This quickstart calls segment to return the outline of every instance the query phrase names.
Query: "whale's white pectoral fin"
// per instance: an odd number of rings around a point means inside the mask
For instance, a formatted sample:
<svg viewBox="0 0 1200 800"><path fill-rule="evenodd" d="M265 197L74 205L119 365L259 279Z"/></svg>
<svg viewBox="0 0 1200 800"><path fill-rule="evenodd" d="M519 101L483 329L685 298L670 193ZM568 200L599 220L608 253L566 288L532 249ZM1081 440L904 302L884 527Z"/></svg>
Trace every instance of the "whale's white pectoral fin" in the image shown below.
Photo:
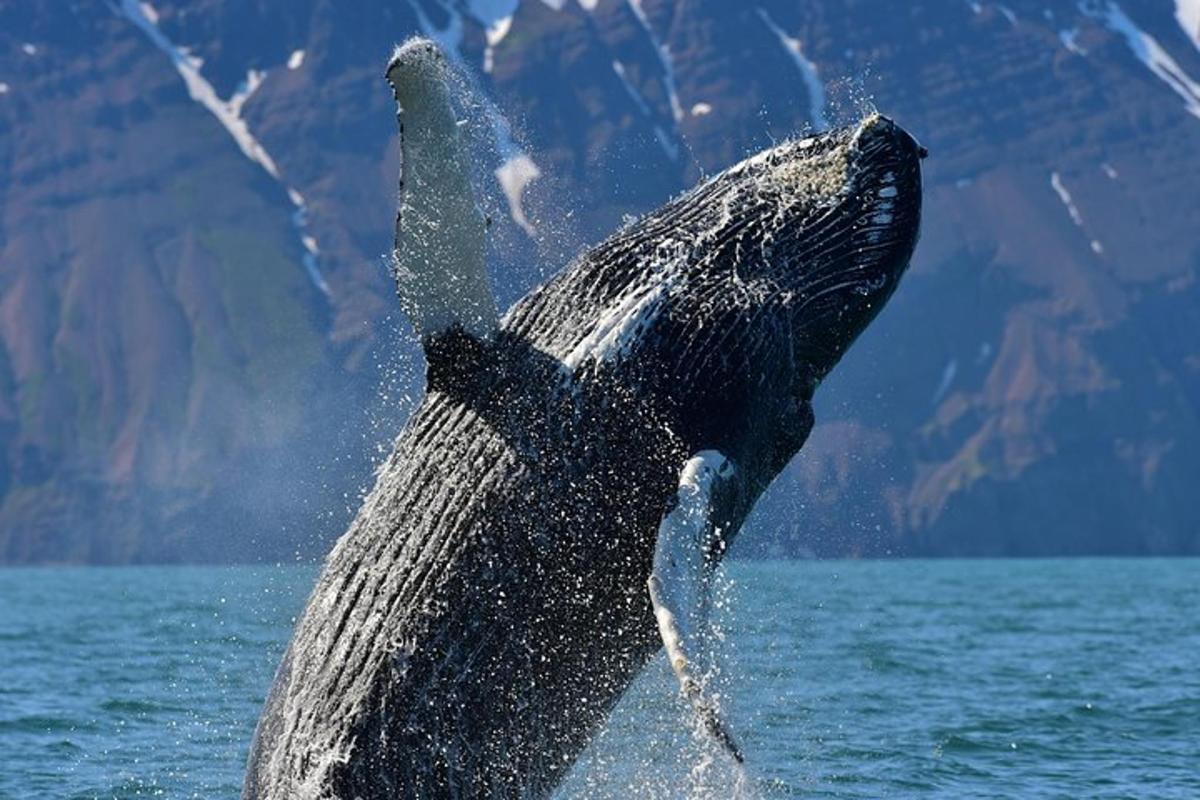
<svg viewBox="0 0 1200 800"><path fill-rule="evenodd" d="M664 517L659 527L649 590L657 622L669 661L680 682L681 688L710 734L740 763L743 759L741 752L712 697L706 692L702 670L712 577L716 564L715 551L723 541L722 519L729 516L722 513L721 503L728 501L738 474L735 466L718 451L701 451L688 461L681 473L675 507Z"/></svg>
<svg viewBox="0 0 1200 800"><path fill-rule="evenodd" d="M497 306L488 281L485 263L485 219L476 202L471 181L471 161L451 99L446 58L433 42L415 37L396 49L386 71L397 101L401 143L400 205L397 214L393 268L401 303L423 341L456 328L478 337L488 337L497 327Z"/></svg>

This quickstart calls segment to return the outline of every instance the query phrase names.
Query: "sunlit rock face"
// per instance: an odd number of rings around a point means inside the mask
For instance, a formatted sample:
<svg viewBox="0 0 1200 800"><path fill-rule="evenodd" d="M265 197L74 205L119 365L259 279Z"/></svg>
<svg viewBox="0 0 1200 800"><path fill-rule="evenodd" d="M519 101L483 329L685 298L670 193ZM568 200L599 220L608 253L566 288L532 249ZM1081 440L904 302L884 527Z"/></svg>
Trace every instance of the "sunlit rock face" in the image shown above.
<svg viewBox="0 0 1200 800"><path fill-rule="evenodd" d="M1200 127L1192 94L1200 78L1195 19L1187 4L941 1L921 4L642 1L467 3L418 0L337 7L272 0L249 7L220 0L63 6L37 0L0 7L0 557L9 562L282 558L323 553L354 510L380 444L386 451L420 389L416 344L395 316L394 291L380 257L389 250L398 155L388 93L380 90L379 57L423 27L449 43L511 124L508 144L478 159L481 186L489 187L493 279L503 308L550 275L582 246L707 176L812 126L857 120L864 98L901 120L930 148L923 241L905 288L823 388L813 440L771 493L745 546L762 552L980 554L1196 552L1200 518L1190 498L1200 451L1197 292L1195 235ZM506 188L519 192L527 229L514 222Z"/></svg>

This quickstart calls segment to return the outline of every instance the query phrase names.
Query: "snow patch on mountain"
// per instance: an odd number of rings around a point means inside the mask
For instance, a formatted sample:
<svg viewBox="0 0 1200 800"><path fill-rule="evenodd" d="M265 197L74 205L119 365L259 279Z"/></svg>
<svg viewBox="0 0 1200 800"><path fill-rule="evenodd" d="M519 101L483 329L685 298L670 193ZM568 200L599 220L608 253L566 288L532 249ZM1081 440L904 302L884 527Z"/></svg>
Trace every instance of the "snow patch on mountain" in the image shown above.
<svg viewBox="0 0 1200 800"><path fill-rule="evenodd" d="M245 80L238 86L228 103L231 113L240 118L242 109L246 101L254 94L266 78L266 71L250 69L247 73Z"/></svg>
<svg viewBox="0 0 1200 800"><path fill-rule="evenodd" d="M1078 45L1077 40L1079 29L1077 28L1063 29L1058 32L1058 36L1064 47L1069 51L1078 55L1083 56L1087 56L1087 50Z"/></svg>
<svg viewBox="0 0 1200 800"><path fill-rule="evenodd" d="M512 219L531 237L537 232L525 214L522 201L524 191L530 183L541 175L541 171L533 160L526 153L518 151L504 161L502 165L494 171L507 201Z"/></svg>
<svg viewBox="0 0 1200 800"><path fill-rule="evenodd" d="M646 101L629 80L624 65L619 61L615 59L612 63L613 69L627 93L644 116L653 121L654 115ZM670 134L659 125L654 123L653 127L656 139L668 157L673 161L678 159L680 152L678 144L671 138Z"/></svg>
<svg viewBox="0 0 1200 800"><path fill-rule="evenodd" d="M1055 170L1050 177L1050 185L1067 210L1072 222L1078 227L1086 232L1084 220L1070 193L1063 182L1059 173ZM1095 239L1090 239L1089 245L1093 252L1101 255L1104 251L1102 244Z"/></svg>
<svg viewBox="0 0 1200 800"><path fill-rule="evenodd" d="M678 96L674 64L668 45L659 41L650 24L647 16L642 6L642 0L625 0L650 40L663 72L663 84L668 96L671 113L675 123L679 123L684 117L683 107Z"/></svg>
<svg viewBox="0 0 1200 800"><path fill-rule="evenodd" d="M1053 189L1066 208L1073 223L1081 228L1083 225L1083 220L1081 215L1074 203L1072 196L1066 188L1062 181L1059 173L1056 171L1051 173L1050 182Z"/></svg>
<svg viewBox="0 0 1200 800"><path fill-rule="evenodd" d="M1079 7L1084 14L1102 23L1110 30L1121 35L1134 55L1164 83L1184 101L1185 110L1200 119L1200 84L1193 80L1154 38L1138 27L1118 4L1111 2L1099 3L1081 0Z"/></svg>
<svg viewBox="0 0 1200 800"><path fill-rule="evenodd" d="M612 65L614 72L618 77L627 94L643 114L647 116L651 116L651 112L645 100L628 79L624 66L619 60L613 60Z"/></svg>
<svg viewBox="0 0 1200 800"><path fill-rule="evenodd" d="M679 145L661 125L655 125L654 130L655 136L660 146L669 159L673 161L678 160L680 153Z"/></svg>
<svg viewBox="0 0 1200 800"><path fill-rule="evenodd" d="M157 26L158 13L150 3L133 0L121 0L120 9L124 16L141 29L155 46L167 55L182 78L191 98L211 113L226 130L245 156L282 185L295 208L292 219L305 251L303 263L312 283L327 297L331 292L317 266L318 249L315 240L307 230L307 212L299 193L282 181L278 168L268 152L253 135L240 115L244 105L265 79L265 71L250 70L245 81L241 84L228 101L221 100L212 84L200 74L203 60L191 54L186 48L175 45Z"/></svg>
<svg viewBox="0 0 1200 800"><path fill-rule="evenodd" d="M511 29L513 18L519 4L519 0L469 0L468 13L484 27L486 44L484 54L483 67L484 73L490 73L494 65L494 49L505 37Z"/></svg>
<svg viewBox="0 0 1200 800"><path fill-rule="evenodd" d="M510 218L531 237L537 232L523 208L523 193L530 183L541 175L541 170L529 155L518 146L513 136L510 124L494 103L481 92L475 91L484 108L502 164L493 172L508 203ZM463 68L464 60L460 49L463 35L463 17L456 8L438 0L447 16L446 28L438 29L424 12L417 0L408 0L424 35L437 43L452 62ZM471 16L487 28L489 47L499 42L511 27L511 18L520 0L473 0L469 8Z"/></svg>
<svg viewBox="0 0 1200 800"><path fill-rule="evenodd" d="M815 64L805 56L801 42L797 39L788 35L769 15L764 9L758 8L758 12L764 23L777 37L800 71L808 92L810 100L809 116L815 130L822 131L830 126L824 111L826 101L824 87Z"/></svg>
<svg viewBox="0 0 1200 800"><path fill-rule="evenodd" d="M1176 0L1176 6L1175 17L1182 29L1197 48L1200 49L1200 0Z"/></svg>
<svg viewBox="0 0 1200 800"><path fill-rule="evenodd" d="M939 383L935 390L931 403L935 406L942 400L952 385L957 374L958 368L958 362L956 358L952 358L945 366Z"/></svg>
<svg viewBox="0 0 1200 800"><path fill-rule="evenodd" d="M485 31L486 44L484 54L483 69L485 73L491 73L494 66L494 56L495 48L503 39L511 28L513 18L509 16L500 19L494 24L487 27Z"/></svg>

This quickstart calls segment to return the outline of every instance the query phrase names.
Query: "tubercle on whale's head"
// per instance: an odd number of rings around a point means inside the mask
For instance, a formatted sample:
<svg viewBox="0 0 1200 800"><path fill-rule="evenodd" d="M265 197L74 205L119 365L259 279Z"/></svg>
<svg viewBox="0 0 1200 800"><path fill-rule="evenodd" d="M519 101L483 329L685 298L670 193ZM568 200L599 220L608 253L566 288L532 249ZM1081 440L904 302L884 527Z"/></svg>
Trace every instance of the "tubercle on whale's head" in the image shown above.
<svg viewBox="0 0 1200 800"><path fill-rule="evenodd" d="M770 232L762 269L776 290L776 302L789 322L793 349L814 387L832 368L890 298L909 263L919 235L922 190L920 162L928 153L909 133L888 118L875 113L856 125L780 146L768 152L771 167L764 191L774 194L776 224Z"/></svg>

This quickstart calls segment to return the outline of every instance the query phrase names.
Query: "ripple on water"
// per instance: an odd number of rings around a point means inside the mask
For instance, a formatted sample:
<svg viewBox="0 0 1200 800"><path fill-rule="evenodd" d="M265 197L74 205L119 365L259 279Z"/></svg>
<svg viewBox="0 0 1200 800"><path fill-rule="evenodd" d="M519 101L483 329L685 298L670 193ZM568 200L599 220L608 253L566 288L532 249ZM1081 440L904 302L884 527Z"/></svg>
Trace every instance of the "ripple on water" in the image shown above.
<svg viewBox="0 0 1200 800"><path fill-rule="evenodd" d="M663 659L652 662L567 781L559 797L588 800L823 797L854 798L901 797L1200 797L1200 614L1200 560L1022 562L735 562L718 621L727 636L721 647L722 693L749 760L745 781L689 727L689 712ZM315 574L311 568L0 570L0 797L236 798L246 751L267 686Z"/></svg>

